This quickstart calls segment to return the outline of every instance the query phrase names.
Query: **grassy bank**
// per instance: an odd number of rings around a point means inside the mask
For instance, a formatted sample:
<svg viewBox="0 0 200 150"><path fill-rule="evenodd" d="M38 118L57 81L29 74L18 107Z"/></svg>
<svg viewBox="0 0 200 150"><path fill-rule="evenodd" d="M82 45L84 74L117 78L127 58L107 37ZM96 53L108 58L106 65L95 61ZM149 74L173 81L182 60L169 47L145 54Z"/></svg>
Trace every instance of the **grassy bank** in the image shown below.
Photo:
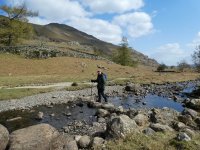
<svg viewBox="0 0 200 150"><path fill-rule="evenodd" d="M172 133L157 133L151 136L147 136L143 134L133 134L128 136L124 139L117 140L108 142L107 147L108 150L156 150L175 150L179 149L190 150L199 150L200 148L200 136L194 137L193 140L192 140L188 142L180 142L176 140L175 141L176 134Z"/></svg>
<svg viewBox="0 0 200 150"><path fill-rule="evenodd" d="M162 73L154 72L155 68L152 68L143 66L139 66L135 68L131 67L127 67L107 62L108 61L85 59L81 58L61 57L52 58L46 59L26 59L22 57L17 55L7 54L0 54L0 86L11 86L9 87L17 86L35 84L41 84L62 82L73 81L90 81L90 79L96 78L96 70L99 68L96 66L100 66L106 69L101 69L108 75L108 79L111 80L115 79L114 83L126 82L128 81L140 83L147 83L154 82L158 83L167 82L183 81L188 80L193 80L199 77L198 73L187 72L181 73L172 73L168 72L166 73Z"/></svg>
<svg viewBox="0 0 200 150"><path fill-rule="evenodd" d="M0 100L3 100L16 99L24 97L33 95L43 93L49 92L54 90L52 89L48 88L50 89L0 89Z"/></svg>

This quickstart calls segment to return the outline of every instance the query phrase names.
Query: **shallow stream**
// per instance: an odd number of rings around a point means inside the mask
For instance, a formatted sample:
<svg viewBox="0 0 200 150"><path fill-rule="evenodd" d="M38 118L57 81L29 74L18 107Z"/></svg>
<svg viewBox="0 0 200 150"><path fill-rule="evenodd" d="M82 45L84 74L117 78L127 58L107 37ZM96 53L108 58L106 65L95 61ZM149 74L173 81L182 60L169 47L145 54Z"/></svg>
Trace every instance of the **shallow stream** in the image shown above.
<svg viewBox="0 0 200 150"><path fill-rule="evenodd" d="M1 124L8 128L9 132L26 127L42 123L47 123L57 128L61 132L65 126L72 126L77 121L92 127L93 122L97 122L97 117L95 116L96 112L96 108L89 108L86 103L78 101L75 102L72 102L68 104L62 104L50 106L43 106L35 107L30 110L16 111L11 111L0 113L0 124ZM166 96L159 96L150 92L146 96L142 96L128 95L125 97L114 96L108 98L108 102L113 104L117 107L121 106L126 109L135 108L135 109L140 108L138 109L145 108L161 108L166 107L174 109L180 112L185 108L181 105L181 101L177 102L173 100ZM182 91L176 95L182 100L186 98L185 93L191 92L195 87L197 85L191 84L185 84L187 85L182 84L184 87ZM38 112L43 112L44 116L42 120L36 119ZM10 119L17 118L15 117L21 117L13 121L8 120Z"/></svg>

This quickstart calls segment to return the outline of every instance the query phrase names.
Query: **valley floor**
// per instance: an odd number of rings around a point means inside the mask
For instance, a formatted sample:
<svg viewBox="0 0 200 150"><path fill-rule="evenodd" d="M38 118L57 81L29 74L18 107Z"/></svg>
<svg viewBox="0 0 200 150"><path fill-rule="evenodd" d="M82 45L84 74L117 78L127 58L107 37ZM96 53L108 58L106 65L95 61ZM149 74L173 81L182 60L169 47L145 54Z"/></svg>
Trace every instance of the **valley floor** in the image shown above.
<svg viewBox="0 0 200 150"><path fill-rule="evenodd" d="M25 96L57 90L60 88L67 88L67 90L74 90L79 89L90 86L90 80L96 78L96 71L100 69L107 74L109 82L107 83L110 85L120 84L121 85L128 83L126 82L143 83L153 83L174 82L181 81L194 80L200 77L200 74L191 72L184 72L180 73L174 72L165 72L163 73L155 72L156 68L144 66L130 67L118 65L109 61L85 59L81 58L64 57L60 57L45 59L25 59L24 57L16 55L1 53L0 54L0 99L7 99L20 98ZM78 87L69 87L72 82L85 83L89 83Z"/></svg>

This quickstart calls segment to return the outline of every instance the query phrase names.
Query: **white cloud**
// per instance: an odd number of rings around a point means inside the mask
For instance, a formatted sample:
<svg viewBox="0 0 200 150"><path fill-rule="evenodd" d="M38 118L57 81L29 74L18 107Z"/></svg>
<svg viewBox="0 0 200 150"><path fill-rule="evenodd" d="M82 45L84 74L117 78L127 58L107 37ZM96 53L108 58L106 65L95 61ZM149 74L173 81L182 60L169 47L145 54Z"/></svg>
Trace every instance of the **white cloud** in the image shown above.
<svg viewBox="0 0 200 150"><path fill-rule="evenodd" d="M99 13L123 13L132 10L137 10L143 7L144 5L144 4L143 0L84 0L82 1L83 5L88 6L92 12Z"/></svg>
<svg viewBox="0 0 200 150"><path fill-rule="evenodd" d="M188 47L194 50L199 44L200 46L200 32L198 32L196 36L192 41L192 42L187 44Z"/></svg>
<svg viewBox="0 0 200 150"><path fill-rule="evenodd" d="M32 10L33 11L37 11L39 12L39 16L51 21L52 22L63 22L67 20L69 20L74 17L84 17L90 15L87 11L84 10L84 9L78 1L64 0L8 0L8 3L14 5L16 5L23 2L24 1L28 9Z"/></svg>
<svg viewBox="0 0 200 150"><path fill-rule="evenodd" d="M187 51L181 48L179 43L169 43L167 44L166 44L157 48L151 53L149 54L150 56L151 57L155 59L160 63L164 63L168 65L178 65L176 64L182 60L186 60L189 63L191 63L191 52L189 51Z"/></svg>
<svg viewBox="0 0 200 150"><path fill-rule="evenodd" d="M153 25L151 19L151 18L147 13L143 12L132 12L134 13L129 13L118 16L117 16L113 19L113 23L122 27L126 31L128 35L134 38L137 38L148 34L152 32L153 30Z"/></svg>
<svg viewBox="0 0 200 150"><path fill-rule="evenodd" d="M153 25L151 21L151 17L147 14L143 12L136 12L123 14L119 15L121 13L138 10L144 6L143 0L82 0L7 0L7 3L14 6L21 4L25 2L28 9L39 12L39 17L29 18L29 22L42 25L50 23L58 23L67 24L89 34L90 34L102 40L116 44L118 44L121 40L122 35L128 35L134 38L137 38L150 33L153 29ZM95 16L96 12L104 14L107 13L114 13L115 18L105 19L100 19Z"/></svg>
<svg viewBox="0 0 200 150"><path fill-rule="evenodd" d="M35 24L41 25L45 25L53 22L51 22L51 21L44 18L36 17L31 17L27 19L30 21L28 22Z"/></svg>
<svg viewBox="0 0 200 150"><path fill-rule="evenodd" d="M121 40L122 35L122 31L120 27L109 22L104 20L99 19L81 18L73 18L68 24L78 29L94 36L104 41L113 43L118 44Z"/></svg>

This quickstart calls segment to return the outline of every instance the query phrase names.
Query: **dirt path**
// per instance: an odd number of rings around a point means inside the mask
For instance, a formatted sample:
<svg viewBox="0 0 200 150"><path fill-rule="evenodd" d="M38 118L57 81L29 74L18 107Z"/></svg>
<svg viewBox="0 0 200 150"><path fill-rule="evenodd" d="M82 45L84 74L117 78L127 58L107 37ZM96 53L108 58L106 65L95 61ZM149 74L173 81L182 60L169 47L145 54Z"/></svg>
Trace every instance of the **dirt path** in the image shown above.
<svg viewBox="0 0 200 150"><path fill-rule="evenodd" d="M30 85L26 86L12 87L0 87L1 90L1 88L6 89L35 89L50 88L55 88L62 89L62 88L71 86L73 82L61 82L59 83L54 83L43 85ZM85 83L80 82L80 83L77 84L86 84L95 85L95 83L87 82L83 82Z"/></svg>

